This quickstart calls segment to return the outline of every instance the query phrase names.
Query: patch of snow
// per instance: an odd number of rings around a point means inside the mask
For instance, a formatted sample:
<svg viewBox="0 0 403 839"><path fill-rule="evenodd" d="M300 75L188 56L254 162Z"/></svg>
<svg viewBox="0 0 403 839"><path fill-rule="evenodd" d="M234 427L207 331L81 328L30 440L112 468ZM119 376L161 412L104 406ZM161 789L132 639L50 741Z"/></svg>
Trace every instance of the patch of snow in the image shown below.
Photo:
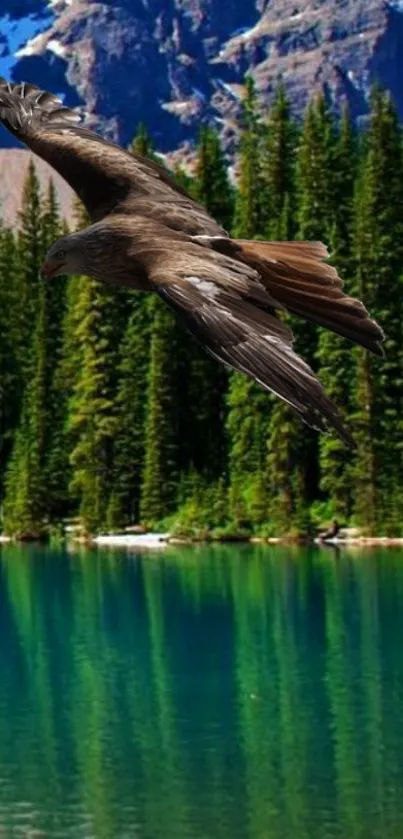
<svg viewBox="0 0 403 839"><path fill-rule="evenodd" d="M243 35L249 31L251 27L245 26L241 27L240 27L232 32L229 37L232 38L237 37Z"/></svg>
<svg viewBox="0 0 403 839"><path fill-rule="evenodd" d="M246 42L259 34L262 26L262 21L258 20L256 24L252 27L248 28L243 28L236 30L231 34L226 42L219 51L215 60L224 57L229 45L235 42L239 42L243 43Z"/></svg>
<svg viewBox="0 0 403 839"><path fill-rule="evenodd" d="M220 79L215 79L213 83L229 94L232 99L239 100L240 96L236 93L235 93L230 84L227 83Z"/></svg>
<svg viewBox="0 0 403 839"><path fill-rule="evenodd" d="M262 22L260 19L253 27L244 30L240 35L235 37L236 40L246 41L252 38L259 33L262 26Z"/></svg>
<svg viewBox="0 0 403 839"><path fill-rule="evenodd" d="M65 7L70 6L73 4L73 0L48 0L48 5L51 9L55 9L57 11L62 11Z"/></svg>
<svg viewBox="0 0 403 839"><path fill-rule="evenodd" d="M22 48L18 49L15 53L15 57L19 58L34 55L40 42L42 38L42 33L40 33L33 38L27 41L27 42Z"/></svg>
<svg viewBox="0 0 403 839"><path fill-rule="evenodd" d="M162 107L166 110L175 113L185 111L189 108L189 100L181 100L183 101L178 101L162 103Z"/></svg>
<svg viewBox="0 0 403 839"><path fill-rule="evenodd" d="M200 101L204 102L206 98L202 91L199 89L194 87L193 86L192 91L195 97L199 99Z"/></svg>
<svg viewBox="0 0 403 839"><path fill-rule="evenodd" d="M66 47L59 42L55 39L50 39L46 45L46 49L54 53L57 57L64 58L66 55Z"/></svg>

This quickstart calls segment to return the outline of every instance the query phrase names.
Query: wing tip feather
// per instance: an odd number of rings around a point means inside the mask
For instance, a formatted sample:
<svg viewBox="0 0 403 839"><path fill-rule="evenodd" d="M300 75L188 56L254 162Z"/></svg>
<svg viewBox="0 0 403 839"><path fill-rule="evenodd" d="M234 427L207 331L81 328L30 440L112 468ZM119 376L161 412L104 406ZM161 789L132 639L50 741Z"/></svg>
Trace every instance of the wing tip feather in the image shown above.
<svg viewBox="0 0 403 839"><path fill-rule="evenodd" d="M33 84L25 82L17 83L10 82L0 76L0 117L6 127L14 133L20 134L29 133L31 127L39 128L54 124L63 125L67 128L82 121L84 114L81 108L70 108L64 105L60 97Z"/></svg>

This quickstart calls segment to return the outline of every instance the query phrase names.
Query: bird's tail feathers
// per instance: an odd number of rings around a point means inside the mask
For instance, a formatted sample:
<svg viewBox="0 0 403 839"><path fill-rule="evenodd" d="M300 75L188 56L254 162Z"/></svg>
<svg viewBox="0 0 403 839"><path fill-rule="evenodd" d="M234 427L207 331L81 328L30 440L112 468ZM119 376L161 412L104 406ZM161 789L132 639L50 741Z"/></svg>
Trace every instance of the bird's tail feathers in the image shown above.
<svg viewBox="0 0 403 839"><path fill-rule="evenodd" d="M329 255L326 247L320 242L268 242L244 240L236 240L242 259L258 271L264 284L271 296L282 307L292 313L313 322L345 337L379 355L383 355L381 344L384 338L383 331L375 321L371 319L364 305L360 301L346 295L342 290L343 284L335 268L323 261Z"/></svg>

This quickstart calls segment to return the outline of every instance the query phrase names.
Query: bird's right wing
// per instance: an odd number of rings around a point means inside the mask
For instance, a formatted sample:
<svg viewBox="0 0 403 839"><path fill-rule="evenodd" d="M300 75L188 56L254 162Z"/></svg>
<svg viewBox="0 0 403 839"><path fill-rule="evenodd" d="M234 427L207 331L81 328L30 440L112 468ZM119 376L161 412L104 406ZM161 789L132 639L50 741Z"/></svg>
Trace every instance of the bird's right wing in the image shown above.
<svg viewBox="0 0 403 839"><path fill-rule="evenodd" d="M80 124L81 116L77 111L64 107L61 100L52 93L42 91L34 85L25 83L20 84L8 83L0 77L0 120L7 129L36 154L50 164L69 184L81 199L94 223L118 208L119 212L134 212L134 202L138 202L137 214L161 220L168 226L171 216L173 229L185 229L188 218L189 232L214 235L224 231L208 216L205 210L192 201L164 168L141 156L127 151Z"/></svg>
<svg viewBox="0 0 403 839"><path fill-rule="evenodd" d="M293 335L288 326L277 317L274 303L262 286L257 272L229 257L206 250L199 256L192 245L169 251L162 246L159 256L157 248L148 267L148 276L157 293L173 308L209 354L232 369L245 373L266 389L273 392L292 407L308 425L325 432L332 425L348 445L354 447L354 441L335 407L327 396L313 371L292 349Z"/></svg>

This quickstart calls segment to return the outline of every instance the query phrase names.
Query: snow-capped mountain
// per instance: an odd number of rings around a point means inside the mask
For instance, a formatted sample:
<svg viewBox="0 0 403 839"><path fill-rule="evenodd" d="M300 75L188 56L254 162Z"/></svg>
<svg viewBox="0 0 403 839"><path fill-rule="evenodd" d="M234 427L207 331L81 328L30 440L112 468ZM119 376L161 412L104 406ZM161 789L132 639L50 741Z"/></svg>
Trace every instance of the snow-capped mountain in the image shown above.
<svg viewBox="0 0 403 839"><path fill-rule="evenodd" d="M166 153L193 140L203 118L216 119L228 148L231 144L233 118L238 110L245 72L250 69L254 73L262 99L268 104L281 77L296 110L301 113L315 88L325 85L337 106L346 97L357 119L367 113L369 89L375 78L392 91L399 111L403 118L403 0L203 0L2 0L0 14L0 74L15 80L27 80L65 95L69 105L84 104L90 120L102 133L128 144L139 121L146 122L160 150ZM4 131L0 133L0 147L13 142Z"/></svg>

